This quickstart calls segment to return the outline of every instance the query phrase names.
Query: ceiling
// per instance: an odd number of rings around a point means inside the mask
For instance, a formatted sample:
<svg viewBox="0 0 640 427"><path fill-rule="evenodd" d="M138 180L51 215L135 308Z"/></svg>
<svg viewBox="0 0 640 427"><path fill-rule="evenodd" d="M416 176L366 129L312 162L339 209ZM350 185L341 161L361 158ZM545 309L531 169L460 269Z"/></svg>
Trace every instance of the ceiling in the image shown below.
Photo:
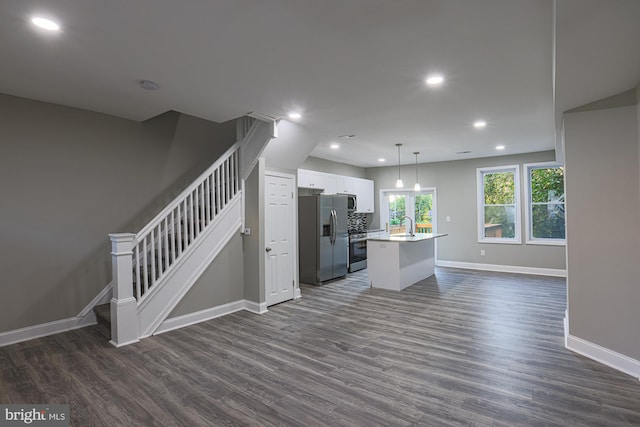
<svg viewBox="0 0 640 427"><path fill-rule="evenodd" d="M228 0L209 1L139 0L3 0L0 6L0 92L23 97L82 108L142 122L171 109L220 123L253 112L281 119L294 109L303 115L297 122L323 137L311 155L367 168L398 163L395 143L402 143L401 163L413 163L418 150L420 163L548 150L555 147L555 122L559 112L635 87L640 76L640 0L557 0L556 65L554 81L554 2L550 0ZM63 29L55 34L34 27L29 20L34 14L57 19ZM425 76L438 72L447 80L435 89L424 84ZM160 86L155 92L141 89L140 80L152 80ZM471 124L481 118L489 124L483 129L475 129ZM341 145L337 150L328 147L333 141ZM505 145L504 151L496 151L496 145Z"/></svg>

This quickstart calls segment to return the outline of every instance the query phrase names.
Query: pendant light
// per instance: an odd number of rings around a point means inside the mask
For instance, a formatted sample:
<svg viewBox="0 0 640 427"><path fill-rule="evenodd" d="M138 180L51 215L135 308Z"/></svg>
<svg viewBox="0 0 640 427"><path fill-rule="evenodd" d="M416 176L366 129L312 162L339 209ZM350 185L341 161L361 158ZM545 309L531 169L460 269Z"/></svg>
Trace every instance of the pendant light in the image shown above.
<svg viewBox="0 0 640 427"><path fill-rule="evenodd" d="M403 182L400 176L400 147L403 145L399 143L394 145L398 146L397 147L398 151L398 178L396 182L396 188L403 188Z"/></svg>
<svg viewBox="0 0 640 427"><path fill-rule="evenodd" d="M419 152L414 152L413 154L415 155L416 161L416 181L414 186L414 190L415 192L419 192L421 189L421 187L418 180L418 161L417 159Z"/></svg>

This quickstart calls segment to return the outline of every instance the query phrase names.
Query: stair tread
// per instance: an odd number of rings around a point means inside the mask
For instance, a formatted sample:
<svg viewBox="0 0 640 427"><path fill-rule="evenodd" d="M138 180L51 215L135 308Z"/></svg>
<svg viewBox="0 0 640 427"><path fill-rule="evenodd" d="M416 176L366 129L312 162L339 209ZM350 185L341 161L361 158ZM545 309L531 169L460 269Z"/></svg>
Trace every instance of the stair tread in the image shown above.
<svg viewBox="0 0 640 427"><path fill-rule="evenodd" d="M101 321L106 323L106 324L110 325L111 321L111 316L110 303L106 303L106 304L99 305L94 307L94 311L99 322Z"/></svg>

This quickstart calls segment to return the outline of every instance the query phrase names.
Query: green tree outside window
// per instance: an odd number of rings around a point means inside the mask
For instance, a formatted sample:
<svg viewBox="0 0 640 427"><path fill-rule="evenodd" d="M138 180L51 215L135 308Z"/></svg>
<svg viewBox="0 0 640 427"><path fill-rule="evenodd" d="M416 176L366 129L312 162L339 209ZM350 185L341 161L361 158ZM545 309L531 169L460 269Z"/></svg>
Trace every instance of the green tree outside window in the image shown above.
<svg viewBox="0 0 640 427"><path fill-rule="evenodd" d="M530 201L531 235L534 239L565 239L565 214L564 191L564 169L560 167L529 168Z"/></svg>

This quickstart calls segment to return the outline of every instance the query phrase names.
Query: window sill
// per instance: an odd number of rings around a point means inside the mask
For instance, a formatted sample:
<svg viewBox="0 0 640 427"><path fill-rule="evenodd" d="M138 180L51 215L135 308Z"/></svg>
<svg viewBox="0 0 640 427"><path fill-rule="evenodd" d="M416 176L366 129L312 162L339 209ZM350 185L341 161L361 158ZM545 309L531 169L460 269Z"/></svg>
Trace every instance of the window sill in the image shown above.
<svg viewBox="0 0 640 427"><path fill-rule="evenodd" d="M519 239L508 239L504 238L490 239L486 238L484 239L480 239L479 238L478 243L501 244L522 244L522 241Z"/></svg>
<svg viewBox="0 0 640 427"><path fill-rule="evenodd" d="M566 246L566 240L548 239L535 239L533 240L528 240L527 239L526 244L531 245L554 246Z"/></svg>

